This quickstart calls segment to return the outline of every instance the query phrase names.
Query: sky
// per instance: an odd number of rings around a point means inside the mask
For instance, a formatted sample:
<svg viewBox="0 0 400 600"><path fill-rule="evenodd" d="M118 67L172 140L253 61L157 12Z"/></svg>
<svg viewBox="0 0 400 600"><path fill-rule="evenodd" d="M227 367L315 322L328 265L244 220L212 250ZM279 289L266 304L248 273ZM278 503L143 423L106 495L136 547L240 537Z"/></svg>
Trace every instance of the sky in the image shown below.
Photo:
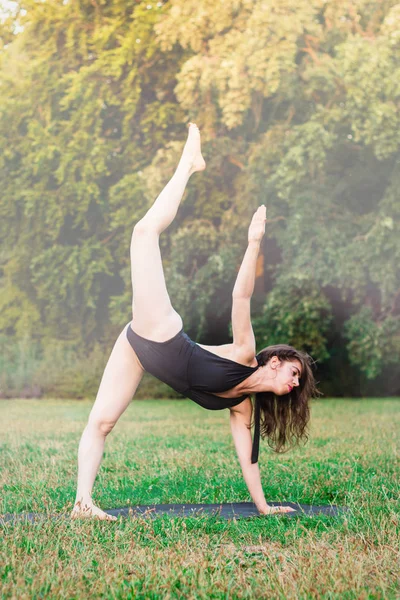
<svg viewBox="0 0 400 600"><path fill-rule="evenodd" d="M18 3L10 0L0 0L0 22L2 22L5 18L11 14L15 13L18 7ZM23 27L17 24L14 28L14 33L16 34L23 31ZM21 15L25 12L26 15L26 11L21 11Z"/></svg>
<svg viewBox="0 0 400 600"><path fill-rule="evenodd" d="M10 0L0 0L0 15L2 16L7 13L16 9L17 3Z"/></svg>

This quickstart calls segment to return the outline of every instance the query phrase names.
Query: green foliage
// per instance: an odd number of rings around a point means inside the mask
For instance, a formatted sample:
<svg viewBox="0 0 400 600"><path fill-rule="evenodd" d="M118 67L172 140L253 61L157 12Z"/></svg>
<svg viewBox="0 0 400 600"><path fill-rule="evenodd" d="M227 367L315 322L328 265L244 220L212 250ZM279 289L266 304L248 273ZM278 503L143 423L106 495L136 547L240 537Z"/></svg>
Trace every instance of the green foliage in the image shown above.
<svg viewBox="0 0 400 600"><path fill-rule="evenodd" d="M195 120L201 128L207 171L192 178L177 218L161 239L167 283L174 306L182 315L189 334L201 341L213 344L215 318L228 330L232 287L245 249L247 228L253 212L260 203L268 205L267 248L276 248L272 256L266 254L263 290L258 283L256 321L258 342L291 341L322 361L331 381L338 373L337 356L358 368L364 383L370 378L389 380L400 358L398 336L400 265L400 120L400 10L395 1L291 0L267 3L230 0L221 4L183 0L160 2L85 0L21 0L0 27L0 178L3 187L0 202L0 333L21 340L26 334L44 346L52 340L77 341L88 355L102 339L105 359L116 332L131 318L131 294L129 243L131 231L173 173L182 147L186 121Z"/></svg>
<svg viewBox="0 0 400 600"><path fill-rule="evenodd" d="M254 327L257 343L257 353L266 346L285 343L312 354L314 359L320 361L326 360L329 356L326 342L326 338L332 319L332 308L330 302L322 293L314 281L299 277L295 280L281 279L268 296L261 316L254 320Z"/></svg>
<svg viewBox="0 0 400 600"><path fill-rule="evenodd" d="M350 360L353 364L360 365L360 369L364 372L369 379L373 379L380 374L384 367L388 365L395 365L398 369L398 357L400 353L400 317L389 316L381 322L376 322L373 318L372 309L369 307L362 307L359 312L348 320L345 326L345 333L348 340L348 346Z"/></svg>
<svg viewBox="0 0 400 600"><path fill-rule="evenodd" d="M204 334L210 332L210 321L217 319L231 309L231 295L234 283L235 269L238 259L238 246L225 244L220 233L209 221L196 219L183 226L171 239L170 263L166 271L166 277L170 294L178 311L182 316L186 327L193 331L195 338L201 338Z"/></svg>
<svg viewBox="0 0 400 600"><path fill-rule="evenodd" d="M1 152L0 173L5 184L0 204L1 234L6 246L1 261L2 286L8 298L18 288L37 309L43 326L35 331L38 336L79 336L86 345L97 330L97 337L106 331L108 304L112 289L120 291L121 281L118 272L121 266L115 237L137 218L139 206L135 205L135 173L151 158L155 146L166 143L165 121L173 128L174 118L180 111L176 103L161 101L170 84L167 76L163 92L162 77L168 74L174 61L160 53L154 40L153 27L162 12L162 5L150 12L144 4L130 3L94 4L76 1L61 3L55 0L46 3L46 12L41 3L30 2L21 21L25 28L1 53L0 91L4 100L0 109ZM4 301L1 320L17 334L26 320L22 310L16 317L14 307ZM129 220L123 209L134 202ZM151 79L148 72L149 64L154 65ZM159 100L155 92L160 83Z"/></svg>
<svg viewBox="0 0 400 600"><path fill-rule="evenodd" d="M34 340L27 335L19 338L1 335L0 340L1 353L0 358L0 398L9 397L27 397L50 396L83 398L89 395L95 395L98 387L98 383L105 365L105 358L102 346L98 341L90 351L86 352L76 340L69 341L53 340L49 338L44 341Z"/></svg>

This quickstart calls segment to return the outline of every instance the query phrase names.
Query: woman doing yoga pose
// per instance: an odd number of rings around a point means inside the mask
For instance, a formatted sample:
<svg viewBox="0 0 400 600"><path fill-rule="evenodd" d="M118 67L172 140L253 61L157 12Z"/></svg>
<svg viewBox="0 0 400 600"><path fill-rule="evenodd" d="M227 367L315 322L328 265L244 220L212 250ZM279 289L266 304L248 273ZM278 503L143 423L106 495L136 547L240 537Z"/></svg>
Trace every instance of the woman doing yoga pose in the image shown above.
<svg viewBox="0 0 400 600"><path fill-rule="evenodd" d="M187 183L192 173L206 169L201 152L200 133L195 124L190 124L187 141L176 172L143 218L135 225L131 240L131 269L133 292L132 321L126 325L115 343L105 369L96 398L80 442L78 454L78 486L72 517L93 517L110 520L117 519L94 505L91 494L96 475L102 458L105 440L132 399L145 371L149 372L205 408L213 410L229 408L231 429L243 475L251 496L261 514L292 511L290 507L272 507L267 504L262 489L258 464L258 454L260 430L278 452L290 441L304 439L309 416L308 402L315 390L309 356L287 345L269 346L257 354L250 316L250 301L254 288L256 264L261 241L265 231L266 209L264 204L257 209L249 226L248 245L233 291L232 316L233 343L217 346L207 346L195 343L184 333L182 320L171 304L165 282L159 245L159 236L171 223L175 217ZM254 441L251 438L252 404L249 394L255 394Z"/></svg>

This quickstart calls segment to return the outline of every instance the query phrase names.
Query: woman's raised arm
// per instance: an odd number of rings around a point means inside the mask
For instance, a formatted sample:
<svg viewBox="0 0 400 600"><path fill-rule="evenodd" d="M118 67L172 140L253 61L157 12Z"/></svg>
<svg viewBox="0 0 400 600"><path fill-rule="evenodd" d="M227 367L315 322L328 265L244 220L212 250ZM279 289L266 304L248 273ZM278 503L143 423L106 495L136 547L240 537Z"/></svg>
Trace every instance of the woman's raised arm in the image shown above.
<svg viewBox="0 0 400 600"><path fill-rule="evenodd" d="M254 214L249 228L248 239L248 246L238 274L232 295L232 320L233 343L243 351L247 351L249 357L253 357L256 351L256 347L254 335L251 322L250 300L254 290L255 282L257 259L259 254L260 244L265 231L265 217L266 211L265 206L261 206Z"/></svg>
<svg viewBox="0 0 400 600"><path fill-rule="evenodd" d="M237 277L233 291L233 297L242 298L250 298L254 291L256 268L259 251L262 238L265 232L266 212L266 207L263 205L257 209L252 218L248 233L248 246Z"/></svg>

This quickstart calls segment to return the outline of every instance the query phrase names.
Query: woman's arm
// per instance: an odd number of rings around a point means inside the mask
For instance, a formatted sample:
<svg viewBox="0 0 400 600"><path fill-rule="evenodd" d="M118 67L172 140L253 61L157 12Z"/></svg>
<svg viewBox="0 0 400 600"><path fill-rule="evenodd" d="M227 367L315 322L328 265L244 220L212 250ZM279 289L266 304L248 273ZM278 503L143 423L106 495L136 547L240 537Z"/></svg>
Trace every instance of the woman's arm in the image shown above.
<svg viewBox="0 0 400 600"><path fill-rule="evenodd" d="M274 507L267 505L262 488L258 463L251 464L251 453L252 445L251 432L248 426L251 422L252 406L250 398L248 398L236 407L230 409L230 421L232 434L234 442L244 478L252 499L257 508L261 514L285 513L295 511L292 508L283 506Z"/></svg>
<svg viewBox="0 0 400 600"><path fill-rule="evenodd" d="M269 507L265 499L262 487L258 463L252 464L251 459L252 442L251 431L248 427L251 421L252 407L250 398L247 398L244 402L230 410L230 425L233 438L243 475L245 481L252 499L260 513L268 512Z"/></svg>
<svg viewBox="0 0 400 600"><path fill-rule="evenodd" d="M232 323L233 344L251 359L253 359L256 352L256 344L251 322L251 311L250 304L255 285L256 269L261 240L265 230L265 217L266 211L265 206L261 206L253 216L249 229L248 236L248 246L240 268L232 294L232 315L231 319Z"/></svg>
<svg viewBox="0 0 400 600"><path fill-rule="evenodd" d="M256 268L259 251L262 238L265 232L266 212L266 207L262 204L254 214L248 232L248 246L237 277L233 291L233 297L240 298L250 298L254 291Z"/></svg>
<svg viewBox="0 0 400 600"><path fill-rule="evenodd" d="M253 241L249 242L240 268L237 277L232 294L234 298L243 298L250 299L254 291L256 268L258 258L261 240L257 241Z"/></svg>

